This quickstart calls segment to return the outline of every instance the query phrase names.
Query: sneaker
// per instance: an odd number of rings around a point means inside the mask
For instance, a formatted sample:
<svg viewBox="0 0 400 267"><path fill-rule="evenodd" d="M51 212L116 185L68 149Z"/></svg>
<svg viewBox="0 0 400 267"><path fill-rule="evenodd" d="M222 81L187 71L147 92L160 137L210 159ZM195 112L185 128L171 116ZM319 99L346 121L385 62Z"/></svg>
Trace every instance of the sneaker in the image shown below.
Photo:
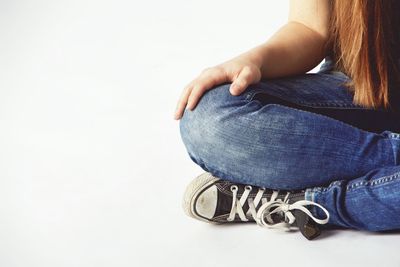
<svg viewBox="0 0 400 267"><path fill-rule="evenodd" d="M194 179L187 187L184 194L183 204L183 208L186 214L191 217L208 223L219 224L233 222L241 223L248 222L255 222L259 225L265 227L281 227L290 228L293 226L298 227L301 233L309 240L313 239L320 234L320 230L317 224L326 224L329 219L329 214L327 210L315 202L304 200L305 190L275 190L249 185L235 183L215 177L210 172L205 172ZM322 220L315 218L308 209L305 208L306 205L314 205L319 207L326 213L327 218Z"/></svg>

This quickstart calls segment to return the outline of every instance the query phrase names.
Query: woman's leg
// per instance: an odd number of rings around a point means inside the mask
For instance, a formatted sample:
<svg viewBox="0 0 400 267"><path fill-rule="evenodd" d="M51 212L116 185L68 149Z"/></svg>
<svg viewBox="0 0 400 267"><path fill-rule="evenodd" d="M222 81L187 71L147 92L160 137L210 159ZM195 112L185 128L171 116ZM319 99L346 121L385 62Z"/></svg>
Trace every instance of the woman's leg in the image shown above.
<svg viewBox="0 0 400 267"><path fill-rule="evenodd" d="M358 178L349 181L343 179L332 182L328 187L318 187L307 189L305 196L306 200L311 200L325 207L330 213L329 225L334 225L362 230L373 231L378 231L400 229L400 166L391 166L389 167L384 167L369 171L368 173ZM326 215L319 209L315 209L313 205L311 209L314 216L318 218L324 218Z"/></svg>
<svg viewBox="0 0 400 267"><path fill-rule="evenodd" d="M399 165L400 158L399 139L397 134L388 130L378 133L382 129L396 129L398 121L385 111L374 111L352 104L352 96L341 84L346 78L345 74L332 73L307 74L288 78L268 80L249 86L246 91L239 96L232 96L229 91L229 84L223 84L205 93L193 111L186 110L180 122L181 136L191 159L205 170L221 178L234 182L259 186L275 189L301 189L327 185L331 182L339 179L350 180L357 178L374 169ZM368 125L363 122L369 118L373 119ZM368 132L364 127L371 127Z"/></svg>

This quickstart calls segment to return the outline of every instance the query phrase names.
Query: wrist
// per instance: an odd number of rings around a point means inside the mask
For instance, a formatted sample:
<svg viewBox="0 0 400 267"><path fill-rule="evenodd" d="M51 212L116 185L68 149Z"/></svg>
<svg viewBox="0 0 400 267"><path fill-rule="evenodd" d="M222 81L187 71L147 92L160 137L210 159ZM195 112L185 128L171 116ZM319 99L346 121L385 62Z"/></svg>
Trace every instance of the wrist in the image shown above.
<svg viewBox="0 0 400 267"><path fill-rule="evenodd" d="M253 48L244 54L244 56L254 64L260 69L261 73L263 73L264 66L266 61L268 61L266 59L270 53L270 47L265 44L263 44Z"/></svg>

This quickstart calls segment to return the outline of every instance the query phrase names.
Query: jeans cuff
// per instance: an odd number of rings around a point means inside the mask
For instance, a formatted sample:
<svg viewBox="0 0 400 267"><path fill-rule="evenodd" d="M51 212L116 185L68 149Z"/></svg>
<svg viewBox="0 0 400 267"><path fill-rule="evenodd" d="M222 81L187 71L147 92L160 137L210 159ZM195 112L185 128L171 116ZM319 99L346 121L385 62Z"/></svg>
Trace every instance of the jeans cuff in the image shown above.
<svg viewBox="0 0 400 267"><path fill-rule="evenodd" d="M319 204L316 200L317 191L321 190L319 189L321 188L307 188L305 191L305 200L311 201ZM309 210L314 217L318 217L319 216L317 210L317 206L311 204Z"/></svg>

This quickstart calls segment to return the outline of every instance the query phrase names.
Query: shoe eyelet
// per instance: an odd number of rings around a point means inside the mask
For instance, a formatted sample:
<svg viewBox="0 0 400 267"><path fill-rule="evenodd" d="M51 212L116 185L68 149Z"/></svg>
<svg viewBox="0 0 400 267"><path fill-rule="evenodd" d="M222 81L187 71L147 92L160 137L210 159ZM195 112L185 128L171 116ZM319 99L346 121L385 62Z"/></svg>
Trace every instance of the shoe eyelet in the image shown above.
<svg viewBox="0 0 400 267"><path fill-rule="evenodd" d="M236 185L231 185L230 190L233 192L238 190L238 186Z"/></svg>
<svg viewBox="0 0 400 267"><path fill-rule="evenodd" d="M252 190L252 186L248 185L247 186L246 184L245 189L251 191Z"/></svg>

